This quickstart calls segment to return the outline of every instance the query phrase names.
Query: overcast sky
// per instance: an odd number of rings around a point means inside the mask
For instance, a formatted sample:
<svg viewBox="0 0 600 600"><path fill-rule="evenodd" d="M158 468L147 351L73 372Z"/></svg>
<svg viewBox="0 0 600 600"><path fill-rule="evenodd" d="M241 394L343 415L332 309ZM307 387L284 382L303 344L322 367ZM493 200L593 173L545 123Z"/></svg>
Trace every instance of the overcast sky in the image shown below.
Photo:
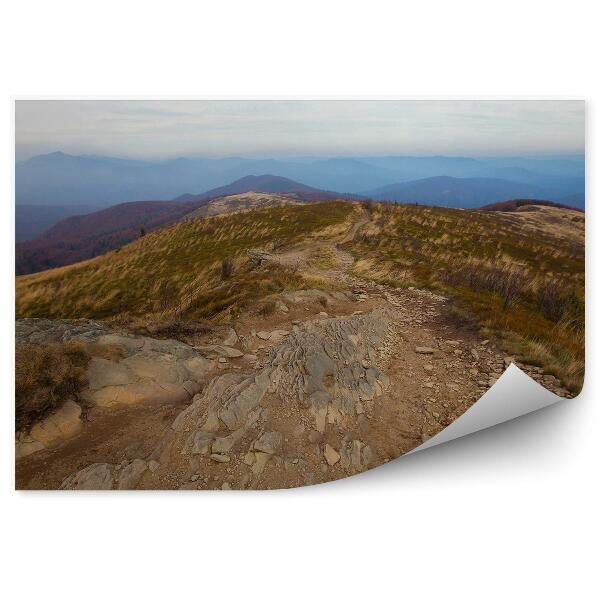
<svg viewBox="0 0 600 600"><path fill-rule="evenodd" d="M21 100L16 102L16 160L22 160L37 154L58 151L74 154L100 154L113 156L157 159L184 156L330 156L379 154L412 155L540 155L584 153L584 103L577 101L160 101L83 101Z"/></svg>

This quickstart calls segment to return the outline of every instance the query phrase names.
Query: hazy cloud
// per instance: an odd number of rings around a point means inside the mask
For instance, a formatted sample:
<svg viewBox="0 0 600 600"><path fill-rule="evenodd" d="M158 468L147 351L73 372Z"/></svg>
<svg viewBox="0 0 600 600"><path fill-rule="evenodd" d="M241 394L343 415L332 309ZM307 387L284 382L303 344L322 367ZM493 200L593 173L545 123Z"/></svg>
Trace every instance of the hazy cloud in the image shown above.
<svg viewBox="0 0 600 600"><path fill-rule="evenodd" d="M579 101L245 101L143 101L19 100L16 105L16 152L18 161L37 154L59 150L74 154L99 154L145 158L168 158L185 155L224 156L229 155L262 156L394 154L505 155L556 154L584 153L585 132L584 103Z"/></svg>

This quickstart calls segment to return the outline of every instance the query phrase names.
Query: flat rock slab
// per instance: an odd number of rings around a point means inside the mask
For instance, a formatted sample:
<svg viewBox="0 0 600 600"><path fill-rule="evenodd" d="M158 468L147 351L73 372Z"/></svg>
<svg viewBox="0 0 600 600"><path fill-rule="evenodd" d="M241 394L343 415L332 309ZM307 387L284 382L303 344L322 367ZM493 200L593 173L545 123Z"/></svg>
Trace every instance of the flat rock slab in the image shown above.
<svg viewBox="0 0 600 600"><path fill-rule="evenodd" d="M81 416L82 411L80 406L72 400L67 400L60 408L41 421L35 424L28 435L17 435L15 450L16 458L26 456L38 451L51 447L64 440L70 438L79 433L82 427Z"/></svg>
<svg viewBox="0 0 600 600"><path fill-rule="evenodd" d="M229 345L220 345L214 344L212 345L206 345L194 346L194 349L202 354L207 355L217 355L226 358L235 358L243 356L243 352L236 348L232 347ZM236 339L237 342L237 336Z"/></svg>
<svg viewBox="0 0 600 600"><path fill-rule="evenodd" d="M420 347L415 347L415 352L419 354L432 354L434 353L434 349L429 347L425 347L424 346Z"/></svg>

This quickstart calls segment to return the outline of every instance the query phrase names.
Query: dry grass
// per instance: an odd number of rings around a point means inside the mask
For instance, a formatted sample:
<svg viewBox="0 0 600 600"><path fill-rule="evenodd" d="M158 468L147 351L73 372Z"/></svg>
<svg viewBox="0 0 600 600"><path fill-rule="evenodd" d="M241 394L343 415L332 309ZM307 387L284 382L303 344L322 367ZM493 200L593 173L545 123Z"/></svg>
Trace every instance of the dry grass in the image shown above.
<svg viewBox="0 0 600 600"><path fill-rule="evenodd" d="M260 269L249 274L246 250L253 248L273 249L306 239L344 223L353 209L347 202L329 202L307 205L289 205L207 219L193 219L150 233L115 252L75 265L16 278L16 311L18 317L77 318L133 318L155 314L162 318L187 319L209 318L229 309L236 310L248 301L284 289L289 284L293 290L302 284L299 276L281 269Z"/></svg>
<svg viewBox="0 0 600 600"><path fill-rule="evenodd" d="M87 383L85 373L91 357L82 344L69 342L62 344L43 345L21 344L16 345L15 361L16 367L16 390L15 394L16 412L15 426L17 431L27 431L34 424L62 405L68 399L78 401L80 392Z"/></svg>
<svg viewBox="0 0 600 600"><path fill-rule="evenodd" d="M506 350L543 367L547 373L556 374L571 391L579 391L584 374L584 255L582 214L566 211L564 219L556 208L551 215L521 215L414 206L375 205L372 210L372 221L360 230L349 247L358 259L354 267L354 274L399 287L424 286L452 297L458 310L470 312L482 327L494 332L502 341Z"/></svg>

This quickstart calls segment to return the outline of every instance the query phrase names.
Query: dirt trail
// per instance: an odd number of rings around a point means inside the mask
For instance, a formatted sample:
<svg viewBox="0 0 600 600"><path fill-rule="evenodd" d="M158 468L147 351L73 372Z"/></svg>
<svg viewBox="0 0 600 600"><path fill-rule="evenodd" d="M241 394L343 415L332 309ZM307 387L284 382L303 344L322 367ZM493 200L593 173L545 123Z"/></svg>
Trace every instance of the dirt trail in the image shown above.
<svg viewBox="0 0 600 600"><path fill-rule="evenodd" d="M110 427L110 417L101 413L76 439L58 449L22 459L17 464L18 487L97 488L148 489L260 489L283 488L325 482L357 473L402 455L447 426L474 403L497 379L510 361L490 340L481 340L477 331L455 321L447 299L422 289L402 289L360 280L349 274L355 258L343 248L370 219L363 210L343 235L271 255L267 260L300 267L301 272L325 281L325 288L279 294L277 311L267 315L250 312L241 316L235 325L240 358L218 359L219 374L211 372L201 384L202 390L187 407L121 407L119 426Z"/></svg>

